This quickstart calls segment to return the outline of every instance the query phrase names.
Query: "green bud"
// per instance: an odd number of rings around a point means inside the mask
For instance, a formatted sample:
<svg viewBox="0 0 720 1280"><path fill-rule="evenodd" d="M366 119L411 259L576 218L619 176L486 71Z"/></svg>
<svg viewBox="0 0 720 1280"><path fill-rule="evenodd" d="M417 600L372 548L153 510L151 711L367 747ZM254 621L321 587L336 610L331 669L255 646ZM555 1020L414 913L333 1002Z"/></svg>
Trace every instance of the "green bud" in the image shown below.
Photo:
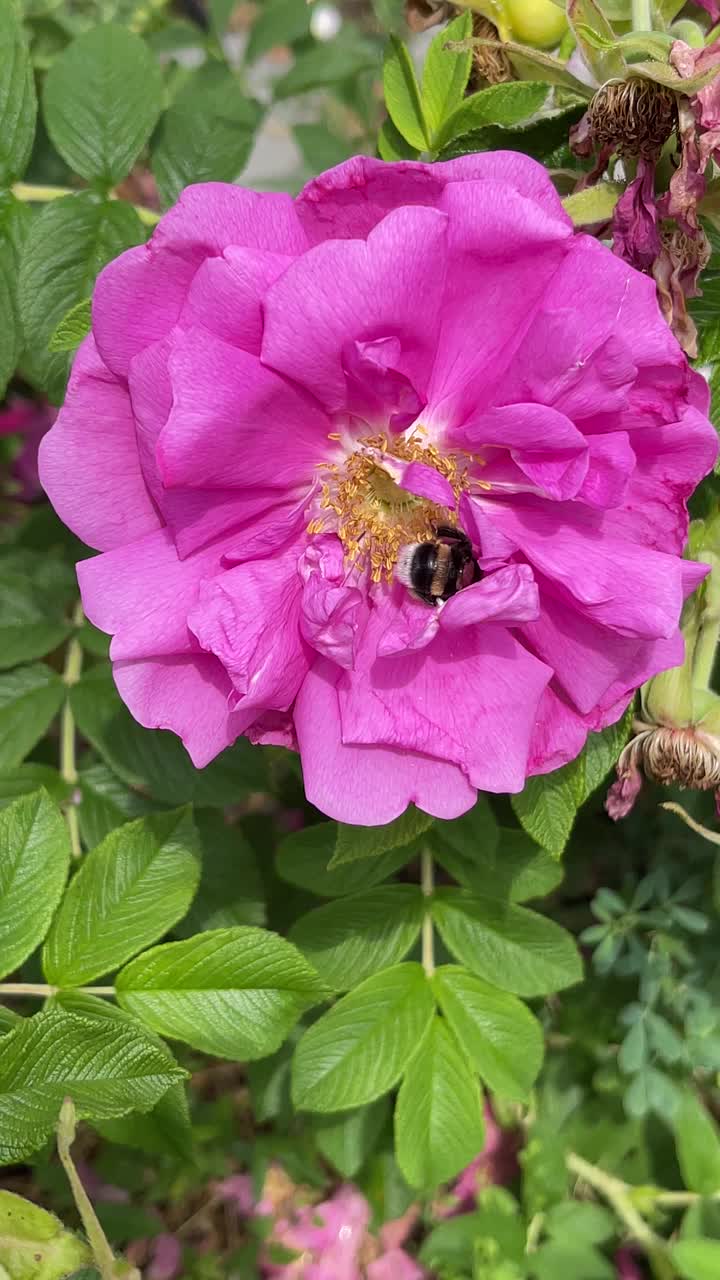
<svg viewBox="0 0 720 1280"><path fill-rule="evenodd" d="M52 1214L9 1191L0 1190L0 1275L11 1280L58 1280L93 1260L88 1246L73 1233L65 1229L60 1221Z"/></svg>
<svg viewBox="0 0 720 1280"><path fill-rule="evenodd" d="M689 19L681 19L671 25L670 29L670 33L674 38L682 40L693 48L703 48L705 41L705 34L699 24Z"/></svg>

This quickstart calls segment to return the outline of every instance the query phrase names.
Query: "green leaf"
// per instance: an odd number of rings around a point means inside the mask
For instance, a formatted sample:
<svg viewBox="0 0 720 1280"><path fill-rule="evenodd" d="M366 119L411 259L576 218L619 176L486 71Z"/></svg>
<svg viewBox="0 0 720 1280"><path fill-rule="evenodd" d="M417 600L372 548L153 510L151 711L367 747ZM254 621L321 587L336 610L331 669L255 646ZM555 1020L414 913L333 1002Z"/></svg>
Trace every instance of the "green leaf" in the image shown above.
<svg viewBox="0 0 720 1280"><path fill-rule="evenodd" d="M477 1252L481 1259L488 1257L504 1261L510 1265L523 1260L526 1235L525 1226L519 1214L517 1204L503 1188L490 1188L483 1198L483 1208L477 1212L459 1215L437 1225L423 1242L419 1256L421 1262L426 1266L453 1277L469 1275ZM483 1267L477 1280L516 1280L517 1271L496 1272ZM572 1276L572 1280L580 1280L579 1276ZM493 1199L484 1207L491 1195Z"/></svg>
<svg viewBox="0 0 720 1280"><path fill-rule="evenodd" d="M467 894L464 890L440 889L432 903L432 914L445 944L462 964L494 986L521 996L532 996L553 992L574 984L582 978L582 963L572 936L552 920L518 905Z"/></svg>
<svg viewBox="0 0 720 1280"><path fill-rule="evenodd" d="M64 1097L71 1096L79 1117L99 1119L122 1115L132 1110L148 1111L172 1084L183 1078L186 1073L138 1027L78 1016L53 1008L26 1020L0 1040L0 1163L17 1163L41 1146L54 1128Z"/></svg>
<svg viewBox="0 0 720 1280"><path fill-rule="evenodd" d="M402 136L389 117L381 127L378 137L378 151L380 158L388 162L392 162L410 159L417 159L419 152L417 148L411 146Z"/></svg>
<svg viewBox="0 0 720 1280"><path fill-rule="evenodd" d="M153 152L152 165L162 202L166 206L173 203L187 184L207 181L233 181L238 178L248 160L261 115L260 104L245 95L236 76L223 66L209 65L199 70L177 96L162 119L157 145Z"/></svg>
<svg viewBox="0 0 720 1280"><path fill-rule="evenodd" d="M455 1176L483 1149L484 1133L481 1094L477 1081L446 1024L436 1016L431 1022L421 1043L405 1070L397 1101L395 1115L395 1140L397 1160L407 1181L417 1188L429 1190Z"/></svg>
<svg viewBox="0 0 720 1280"><path fill-rule="evenodd" d="M261 748L254 747L245 739L240 739L203 770L195 769L182 743L170 732L144 729L134 720L120 699L108 665L102 663L71 688L70 699L79 730L95 747L118 776L130 787L144 791L160 802L176 806L192 801L199 806L221 807L236 804L251 792L266 788L265 754Z"/></svg>
<svg viewBox="0 0 720 1280"><path fill-rule="evenodd" d="M298 5L296 0L266 0L253 22L245 54L246 63L252 63L276 46L289 46L309 34L311 11L308 6Z"/></svg>
<svg viewBox="0 0 720 1280"><path fill-rule="evenodd" d="M61 1280L78 1267L91 1260L91 1253L87 1244L65 1228L54 1215L18 1195L6 1190L0 1190L0 1275L5 1280Z"/></svg>
<svg viewBox="0 0 720 1280"><path fill-rule="evenodd" d="M548 94L548 84L530 81L517 81L488 87L466 98L445 120L433 140L434 150L441 150L453 139L487 125L497 125L509 128L517 125L533 116L543 105Z"/></svg>
<svg viewBox="0 0 720 1280"><path fill-rule="evenodd" d="M91 298L81 300L68 311L59 323L51 336L47 349L52 352L71 351L77 348L90 331L91 327Z"/></svg>
<svg viewBox="0 0 720 1280"><path fill-rule="evenodd" d="M349 1109L377 1099L396 1084L433 1015L434 1003L431 990L421 966L414 963L404 963L373 976L340 1000L305 1032L296 1049L293 1064L293 1097L297 1107L324 1112Z"/></svg>
<svg viewBox="0 0 720 1280"><path fill-rule="evenodd" d="M425 120L432 135L436 134L444 121L461 102L469 79L472 62L472 50L470 46L459 52L448 51L445 47L448 40L464 40L472 34L472 14L466 10L439 31L430 44L423 69L422 86L422 104Z"/></svg>
<svg viewBox="0 0 720 1280"><path fill-rule="evenodd" d="M29 795L41 788L45 789L52 800L59 805L67 801L72 793L72 786L64 781L57 770L48 765L26 763L0 774L0 809L4 808L20 797Z"/></svg>
<svg viewBox="0 0 720 1280"><path fill-rule="evenodd" d="M103 266L125 249L144 241L145 234L134 208L123 201L101 201L89 191L51 201L35 217L25 244L19 276L19 308L27 346L26 364L31 379L56 402L62 399L70 360L66 353L48 351L48 344L59 323L71 307L91 293L96 277Z"/></svg>
<svg viewBox="0 0 720 1280"><path fill-rule="evenodd" d="M406 846L426 831L433 825L434 819L411 804L398 818L389 823L378 826L358 826L341 823L337 823L337 838L334 856L330 864L331 868L363 858L375 857L397 847Z"/></svg>
<svg viewBox="0 0 720 1280"><path fill-rule="evenodd" d="M266 916L263 887L254 850L244 836L238 825L229 825L221 814L213 811L206 811L195 814L203 852L202 871L199 888L188 913L176 931L185 938L193 932L244 925L264 925Z"/></svg>
<svg viewBox="0 0 720 1280"><path fill-rule="evenodd" d="M100 761L82 770L79 776L81 799L78 812L81 834L88 848L93 848L97 845L116 828L130 820L145 816L154 810L153 804L144 796L130 789Z"/></svg>
<svg viewBox="0 0 720 1280"><path fill-rule="evenodd" d="M576 37L584 61L593 74L597 83L602 84L613 78L624 79L627 71L625 60L617 49L615 34L612 27L599 6L594 0L570 0L568 7L568 19Z"/></svg>
<svg viewBox="0 0 720 1280"><path fill-rule="evenodd" d="M624 190L623 184L609 181L602 181L590 187L565 197L562 202L565 210L577 227L607 221L612 218L615 207Z"/></svg>
<svg viewBox="0 0 720 1280"><path fill-rule="evenodd" d="M47 596L40 584L35 582L25 574L5 565L0 560L0 670L45 656L60 645L70 635L72 628L65 617L61 605Z"/></svg>
<svg viewBox="0 0 720 1280"><path fill-rule="evenodd" d="M405 957L419 935L424 913L424 902L418 886L397 884L376 889L320 906L299 919L290 930L290 939L303 953L327 984L339 992L355 986L377 971L395 964Z"/></svg>
<svg viewBox="0 0 720 1280"><path fill-rule="evenodd" d="M616 763L630 733L633 717L633 704L618 721L601 732L589 734L585 747L574 763L575 800L578 808L605 779Z"/></svg>
<svg viewBox="0 0 720 1280"><path fill-rule="evenodd" d="M32 67L22 26L13 0L0 0L0 186L8 186L23 175L31 154L35 130L37 105Z"/></svg>
<svg viewBox="0 0 720 1280"><path fill-rule="evenodd" d="M66 826L61 816L44 791L40 790L11 804L0 813L0 977L5 977L19 966L43 940L64 888L70 861L70 845Z"/></svg>
<svg viewBox="0 0 720 1280"><path fill-rule="evenodd" d="M282 880L308 890L320 897L332 898L366 889L384 880L407 862L407 854L404 847L392 849L368 862L364 860L336 865L333 857L337 841L337 823L324 821L292 833L279 843L276 854L276 870Z"/></svg>
<svg viewBox="0 0 720 1280"><path fill-rule="evenodd" d="M182 1040L207 1053L245 1062L275 1052L303 1011L321 999L325 991L314 971L292 944L272 933L248 926L210 931L184 941L162 945L145 952L122 970L115 983L120 1004L163 1036Z"/></svg>
<svg viewBox="0 0 720 1280"><path fill-rule="evenodd" d="M163 100L162 79L158 62L142 39L123 26L108 23L93 27L79 36L54 60L47 74L43 95L43 113L48 133L56 149L74 171L89 180L99 180L112 187L126 177L157 123Z"/></svg>
<svg viewBox="0 0 720 1280"><path fill-rule="evenodd" d="M557 1276L582 1276L584 1280L615 1280L617 1274L613 1265L597 1250L593 1246L567 1244L563 1242L549 1241L541 1246L529 1259L528 1274L536 1280L557 1280Z"/></svg>
<svg viewBox="0 0 720 1280"><path fill-rule="evenodd" d="M47 666L37 663L0 674L0 770L5 771L18 765L42 736L61 707L65 694L65 687L61 679Z"/></svg>
<svg viewBox="0 0 720 1280"><path fill-rule="evenodd" d="M708 1239L693 1239L677 1242L671 1248L671 1256L680 1276L685 1280L716 1280L720 1273L720 1242Z"/></svg>
<svg viewBox="0 0 720 1280"><path fill-rule="evenodd" d="M316 44L306 51L299 52L290 71L275 83L274 94L276 100L282 100L312 90L347 80L352 81L366 71L375 70L377 63L376 47L360 37L355 29L352 34L342 32L333 40Z"/></svg>
<svg viewBox="0 0 720 1280"><path fill-rule="evenodd" d="M562 855L573 826L577 810L575 780L575 761L547 775L529 778L523 791L511 798L512 807L521 824L530 836L557 858Z"/></svg>
<svg viewBox="0 0 720 1280"><path fill-rule="evenodd" d="M539 1023L523 1003L514 996L488 984L462 968L450 965L439 967L433 978L433 986L442 1012L471 1063L494 1094L512 1100L526 1100L542 1064L544 1044L543 1034Z"/></svg>
<svg viewBox="0 0 720 1280"><path fill-rule="evenodd" d="M192 1161L194 1157L193 1134L190 1119L185 1084L181 1080L171 1086L153 1107L143 1115L132 1114L94 1122L94 1127L112 1142L116 1142L154 1154L170 1154L176 1159ZM115 1004L87 993L76 991L63 991L53 998L53 1003L68 1012L93 1019L101 1019L138 1029L142 1035L158 1045L165 1054L169 1052L161 1039L138 1023L136 1019Z"/></svg>
<svg viewBox="0 0 720 1280"><path fill-rule="evenodd" d="M673 1119L673 1124L678 1159L683 1176L684 1184L688 1189L702 1195L714 1195L720 1191L720 1135L716 1123L697 1095L688 1090L683 1093L680 1105Z"/></svg>
<svg viewBox="0 0 720 1280"><path fill-rule="evenodd" d="M424 112L422 99L413 64L408 48L398 37L391 35L385 54L383 66L383 81L385 101L389 116L403 138L420 152L430 147L430 133Z"/></svg>
<svg viewBox="0 0 720 1280"><path fill-rule="evenodd" d="M561 1243L577 1245L601 1245L612 1239L616 1230L614 1216L606 1209L593 1203L570 1200L555 1205L549 1210L544 1223L545 1230L549 1236L556 1237Z"/></svg>
<svg viewBox="0 0 720 1280"><path fill-rule="evenodd" d="M327 1117L316 1117L313 1122L316 1144L321 1153L345 1179L354 1178L363 1166L374 1149L388 1117L388 1099L382 1098L366 1106L338 1115Z"/></svg>
<svg viewBox="0 0 720 1280"><path fill-rule="evenodd" d="M494 828L492 839L486 844L473 842L469 827L464 827L465 817L450 824L438 824L431 835L435 856L459 884L480 894L518 902L545 896L560 883L563 877L562 867L546 850L540 849L525 832L510 828Z"/></svg>
<svg viewBox="0 0 720 1280"><path fill-rule="evenodd" d="M164 935L186 912L196 890L200 874L198 838L189 808L136 820L117 829L87 855L67 890L44 947L43 966L47 980L56 986L77 987L115 969L139 951Z"/></svg>
<svg viewBox="0 0 720 1280"><path fill-rule="evenodd" d="M9 191L0 192L0 313L3 317L3 323L0 327L0 396L4 396L7 385L17 366L23 340L18 308L17 281L21 251L33 216L28 206L15 198Z"/></svg>

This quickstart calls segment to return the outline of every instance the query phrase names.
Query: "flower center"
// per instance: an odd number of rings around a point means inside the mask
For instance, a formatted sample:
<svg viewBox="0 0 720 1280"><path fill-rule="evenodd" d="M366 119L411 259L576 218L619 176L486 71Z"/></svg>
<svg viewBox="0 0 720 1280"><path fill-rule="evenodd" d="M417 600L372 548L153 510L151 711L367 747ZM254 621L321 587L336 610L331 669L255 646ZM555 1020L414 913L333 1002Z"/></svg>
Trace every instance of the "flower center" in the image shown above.
<svg viewBox="0 0 720 1280"><path fill-rule="evenodd" d="M431 539L439 525L454 524L459 496L468 486L468 469L471 459L458 455L444 455L415 428L411 437L388 440L385 433L360 439L357 447L343 463L320 463L328 478L323 481L319 504L322 514L315 516L308 525L308 532L312 534L333 528L342 542L348 560L361 569L368 569L373 581L390 580L401 549L406 545ZM392 474L395 462L418 462L434 469L450 483L456 498L455 508L442 506L400 487Z"/></svg>

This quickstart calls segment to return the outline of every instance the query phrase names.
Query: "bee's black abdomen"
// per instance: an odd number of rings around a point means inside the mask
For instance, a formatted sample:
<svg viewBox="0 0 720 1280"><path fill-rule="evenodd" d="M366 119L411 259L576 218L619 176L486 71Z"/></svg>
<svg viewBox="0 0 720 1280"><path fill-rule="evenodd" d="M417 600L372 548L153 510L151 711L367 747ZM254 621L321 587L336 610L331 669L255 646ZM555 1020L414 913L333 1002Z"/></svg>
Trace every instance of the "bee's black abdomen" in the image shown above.
<svg viewBox="0 0 720 1280"><path fill-rule="evenodd" d="M438 548L433 542L424 542L415 548L410 569L412 588L416 595L428 603L434 604L436 600L432 587L438 564Z"/></svg>

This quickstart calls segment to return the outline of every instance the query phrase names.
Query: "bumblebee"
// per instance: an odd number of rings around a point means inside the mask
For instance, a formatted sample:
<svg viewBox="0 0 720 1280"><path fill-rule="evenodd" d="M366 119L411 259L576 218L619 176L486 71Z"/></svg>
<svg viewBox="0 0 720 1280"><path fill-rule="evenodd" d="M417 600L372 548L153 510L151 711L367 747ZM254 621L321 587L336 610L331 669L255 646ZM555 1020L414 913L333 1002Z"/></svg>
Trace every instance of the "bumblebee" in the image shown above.
<svg viewBox="0 0 720 1280"><path fill-rule="evenodd" d="M433 607L445 601L462 589L482 579L482 571L473 555L471 542L463 531L451 526L437 526L433 540L409 545L402 550L396 568L396 576L406 586L413 597Z"/></svg>

